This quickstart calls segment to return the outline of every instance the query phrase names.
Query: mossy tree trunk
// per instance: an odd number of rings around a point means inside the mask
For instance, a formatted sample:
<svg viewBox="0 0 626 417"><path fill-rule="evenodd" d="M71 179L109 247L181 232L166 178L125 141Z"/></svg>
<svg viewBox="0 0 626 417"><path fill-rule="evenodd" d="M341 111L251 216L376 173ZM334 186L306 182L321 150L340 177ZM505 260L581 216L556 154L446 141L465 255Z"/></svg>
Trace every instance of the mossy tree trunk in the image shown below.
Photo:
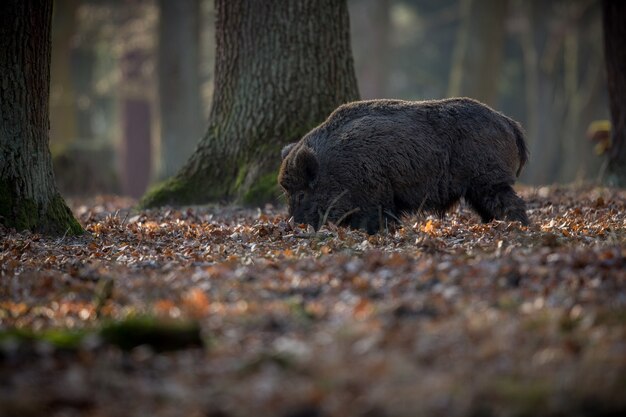
<svg viewBox="0 0 626 417"><path fill-rule="evenodd" d="M276 175L280 160L280 150L285 144L299 140L305 133L325 119L338 105L359 98L350 45L348 12L345 0L299 0L281 1L217 0L215 91L207 130L194 153L178 174L149 192L141 202L144 207L172 204L189 204L236 200L243 203L254 204L274 200L277 195Z"/></svg>
<svg viewBox="0 0 626 417"><path fill-rule="evenodd" d="M626 3L622 1L603 0L603 15L605 55L612 127L612 144L608 156L608 174L607 178L610 184L626 188L626 47Z"/></svg>
<svg viewBox="0 0 626 417"><path fill-rule="evenodd" d="M54 181L49 146L49 102L52 0L3 0L0 4L0 223L6 227L50 234L80 234L82 229L58 192Z"/></svg>

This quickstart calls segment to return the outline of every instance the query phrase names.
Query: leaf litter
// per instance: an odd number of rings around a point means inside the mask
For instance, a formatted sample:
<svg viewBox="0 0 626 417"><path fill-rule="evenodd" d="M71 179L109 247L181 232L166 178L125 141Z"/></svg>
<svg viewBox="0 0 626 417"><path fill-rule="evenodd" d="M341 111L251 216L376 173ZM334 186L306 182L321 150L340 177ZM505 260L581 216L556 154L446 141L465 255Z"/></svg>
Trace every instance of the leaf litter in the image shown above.
<svg viewBox="0 0 626 417"><path fill-rule="evenodd" d="M319 232L287 220L283 208L194 207L133 212L134 201L116 196L69 201L88 234L78 238L51 239L34 234L0 230L0 415L171 416L431 416L617 415L626 409L626 191L588 187L522 188L532 225L494 221L484 225L463 205L443 219L432 217L404 217L400 225L373 236L327 223Z"/></svg>

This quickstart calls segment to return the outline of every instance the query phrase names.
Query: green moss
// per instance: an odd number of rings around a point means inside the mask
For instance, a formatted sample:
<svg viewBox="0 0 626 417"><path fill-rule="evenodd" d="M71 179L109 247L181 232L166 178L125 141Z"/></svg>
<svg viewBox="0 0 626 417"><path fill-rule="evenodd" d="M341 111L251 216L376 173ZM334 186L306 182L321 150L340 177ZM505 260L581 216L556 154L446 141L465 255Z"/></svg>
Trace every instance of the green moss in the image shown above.
<svg viewBox="0 0 626 417"><path fill-rule="evenodd" d="M74 217L71 211L59 193L57 193L49 204L44 216L40 221L40 225L35 229L44 233L49 234L69 235L72 236L81 235L85 231Z"/></svg>
<svg viewBox="0 0 626 417"><path fill-rule="evenodd" d="M277 173L274 172L267 174L262 176L248 189L244 191L241 197L241 202L248 205L255 205L264 203L270 201L276 200L278 196Z"/></svg>
<svg viewBox="0 0 626 417"><path fill-rule="evenodd" d="M57 192L43 212L34 200L22 197L17 194L13 186L6 179L0 182L0 219L6 227L13 228L19 231L28 230L53 235L78 235L83 233L83 229L76 220L60 195Z"/></svg>
<svg viewBox="0 0 626 417"><path fill-rule="evenodd" d="M193 194L192 187L188 186L187 182L181 179L177 175L157 184L147 191L139 203L139 208L144 209L158 207L166 205L174 205L191 204L193 199Z"/></svg>
<svg viewBox="0 0 626 417"><path fill-rule="evenodd" d="M78 330L56 329L37 332L21 329L11 329L0 331L0 343L11 341L21 343L45 342L56 348L63 349L75 349L79 347L86 334L85 330Z"/></svg>
<svg viewBox="0 0 626 417"><path fill-rule="evenodd" d="M151 188L144 196L141 200L138 206L139 209L153 208L168 205L178 206L196 204L204 204L214 201L223 199L227 197L229 187L230 183L225 178L218 181L196 177L186 178L177 175L162 182Z"/></svg>
<svg viewBox="0 0 626 417"><path fill-rule="evenodd" d="M236 178L234 182L234 188L236 189L240 189L243 185L248 172L248 168L247 164L243 163L241 163Z"/></svg>
<svg viewBox="0 0 626 417"><path fill-rule="evenodd" d="M166 205L176 205L205 204L211 202L229 200L236 196L238 202L248 205L256 205L271 201L275 201L279 195L277 183L277 164L280 157L280 146L273 144L261 144L254 147L255 154L275 156L270 164L259 163L258 159L250 160L245 156L233 161L227 160L219 161L219 167L211 166L209 172L198 169L193 174L186 176L179 174L158 184L150 189L141 200L138 207L141 209L158 207ZM254 174L258 172L263 173L258 179L250 182L251 169ZM214 131L209 136L215 135ZM220 178L214 178L217 174ZM272 171L267 173L268 169Z"/></svg>
<svg viewBox="0 0 626 417"><path fill-rule="evenodd" d="M522 417L539 415L546 408L551 392L551 387L549 383L539 380L527 381L519 380L515 378L500 378L494 382L493 388L495 396L512 411L512 415Z"/></svg>
<svg viewBox="0 0 626 417"><path fill-rule="evenodd" d="M0 219L6 227L14 228L19 231L28 230L34 230L39 216L36 203L32 200L23 198L18 196L14 187L9 180L2 180L0 183ZM15 204L19 198L21 204Z"/></svg>
<svg viewBox="0 0 626 417"><path fill-rule="evenodd" d="M152 317L132 317L125 320L108 324L101 329L100 334L104 341L111 344L116 345L125 350L129 350L140 345L148 345L157 351L166 351L182 349L190 347L200 347L204 345L201 335L200 327L196 322L178 321L171 321L159 319Z"/></svg>
<svg viewBox="0 0 626 417"><path fill-rule="evenodd" d="M78 348L81 344L86 334L86 331L74 330L57 329L55 330L51 330L43 334L42 339L50 343L54 346L58 348L67 349L74 349Z"/></svg>
<svg viewBox="0 0 626 417"><path fill-rule="evenodd" d="M125 320L107 323L98 328L73 330L65 329L54 329L42 331L34 331L26 329L16 329L0 330L0 345L7 343L17 343L22 346L40 342L44 342L55 348L68 350L79 349L87 336L97 334L103 343L117 346L124 350L129 350L141 345L151 346L155 351L163 351L183 349L204 346L204 342L201 336L201 330L197 322L165 320L152 317L132 317Z"/></svg>

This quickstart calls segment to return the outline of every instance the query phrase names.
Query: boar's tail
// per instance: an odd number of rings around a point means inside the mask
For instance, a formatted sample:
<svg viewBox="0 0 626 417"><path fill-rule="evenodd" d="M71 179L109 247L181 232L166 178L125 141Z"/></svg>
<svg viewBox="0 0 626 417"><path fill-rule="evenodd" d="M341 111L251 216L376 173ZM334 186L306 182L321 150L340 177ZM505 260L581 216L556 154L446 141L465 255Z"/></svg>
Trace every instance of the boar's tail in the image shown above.
<svg viewBox="0 0 626 417"><path fill-rule="evenodd" d="M518 150L519 159L520 163L515 176L519 177L521 171L527 162L529 157L529 153L524 137L524 133L519 123L512 120L512 127L515 135L516 143Z"/></svg>

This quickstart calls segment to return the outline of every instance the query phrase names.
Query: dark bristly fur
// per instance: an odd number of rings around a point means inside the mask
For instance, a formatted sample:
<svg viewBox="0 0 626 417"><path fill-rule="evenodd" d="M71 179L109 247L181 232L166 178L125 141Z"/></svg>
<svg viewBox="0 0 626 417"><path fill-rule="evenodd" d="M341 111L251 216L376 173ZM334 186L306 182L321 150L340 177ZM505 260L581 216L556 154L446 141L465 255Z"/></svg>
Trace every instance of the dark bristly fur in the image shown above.
<svg viewBox="0 0 626 417"><path fill-rule="evenodd" d="M424 210L442 215L460 199L464 198L485 223L494 219L506 219L528 224L524 201L511 188L529 156L521 129L517 122L476 101L464 97L442 100L415 102L392 100L360 101L342 105L331 114L328 119L297 142L283 148L279 180L288 197L289 213L297 222L319 227L319 212L328 213L328 220L335 222L351 211L344 222L373 234L380 228L382 212L387 222L392 222L403 213Z"/></svg>

